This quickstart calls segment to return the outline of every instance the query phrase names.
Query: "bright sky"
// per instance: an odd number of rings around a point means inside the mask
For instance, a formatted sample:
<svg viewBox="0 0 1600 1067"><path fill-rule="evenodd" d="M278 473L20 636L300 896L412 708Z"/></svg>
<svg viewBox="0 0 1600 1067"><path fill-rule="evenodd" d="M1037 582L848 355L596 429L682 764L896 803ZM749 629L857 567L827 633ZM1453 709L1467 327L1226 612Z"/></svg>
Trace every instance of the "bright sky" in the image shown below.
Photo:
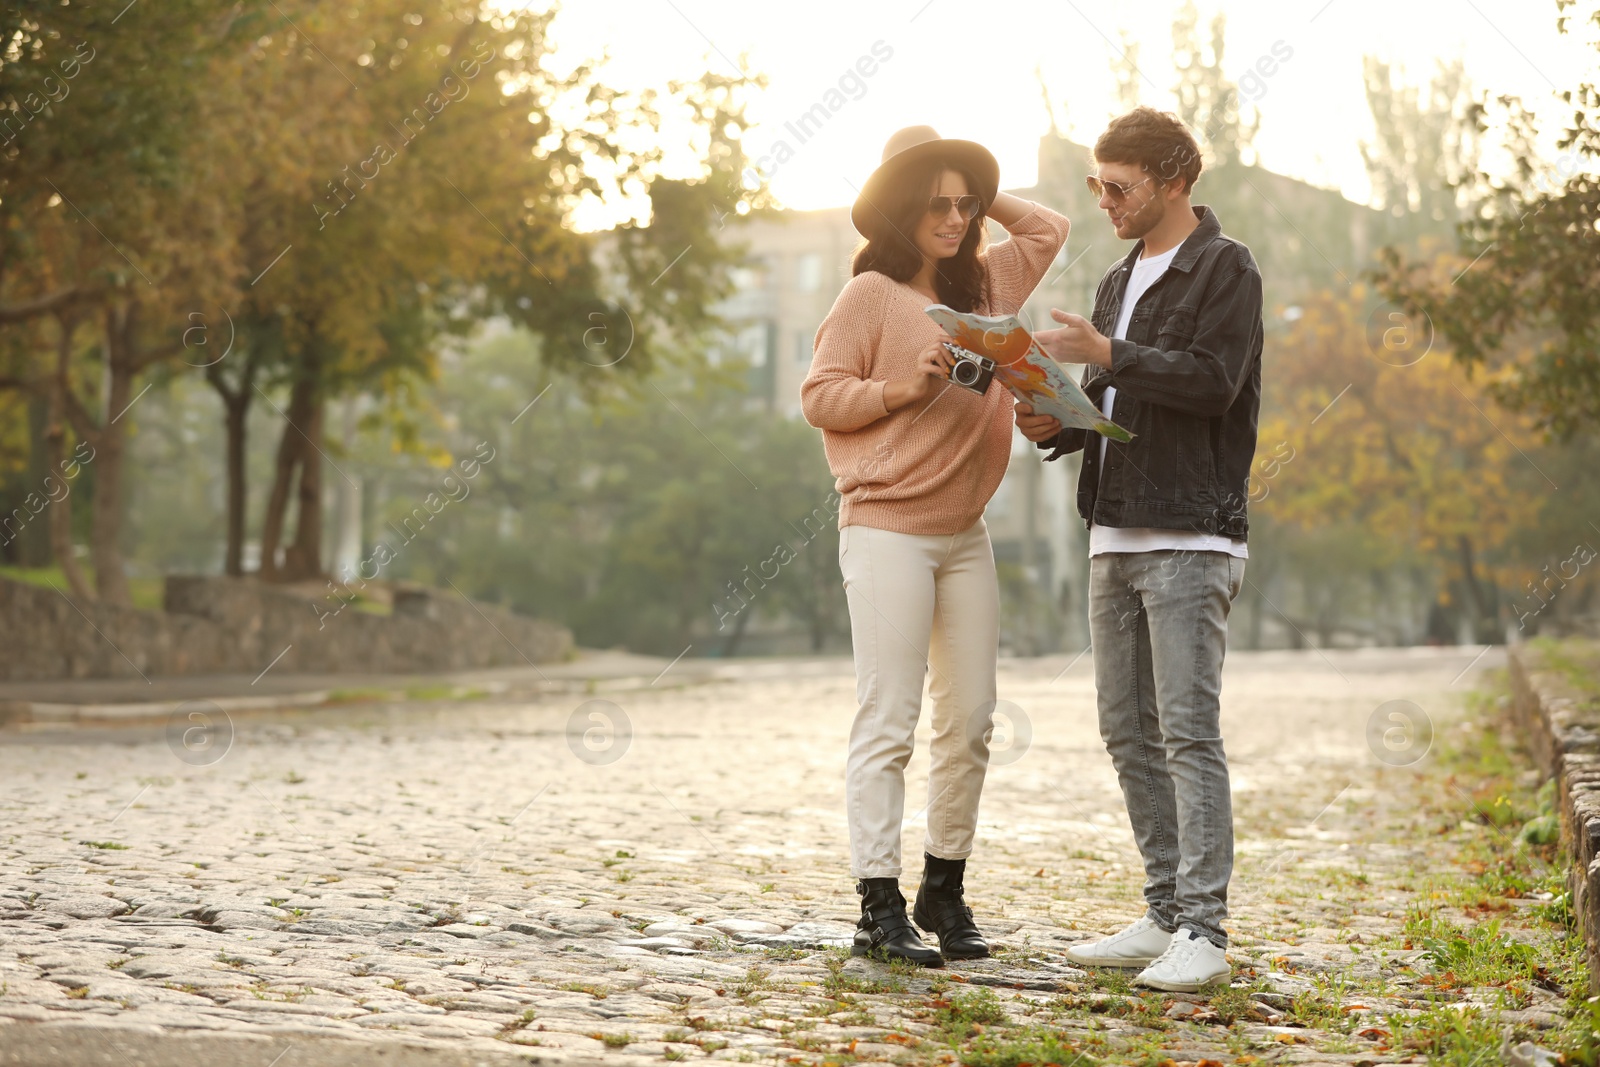
<svg viewBox="0 0 1600 1067"><path fill-rule="evenodd" d="M744 0L569 0L553 23L558 55L574 60L610 53L610 84L661 87L710 67L729 73L742 54L771 81L749 109L751 156L770 154L785 140L794 158L768 167L774 192L788 207L809 208L846 204L879 159L886 136L903 125L933 124L943 136L975 139L990 148L1001 162L1003 186L1023 187L1035 182L1037 139L1050 128L1038 78L1047 83L1059 126L1079 143L1090 143L1117 109L1110 58L1123 30L1138 41L1143 103L1172 106L1171 21L1181 4L1172 0L1056 1L818 0L806 5L759 4ZM1596 54L1582 27L1564 37L1556 33L1554 0L1199 0L1202 31L1217 10L1228 16L1224 68L1236 80L1273 49L1288 56L1256 90L1262 126L1255 142L1263 165L1366 201L1369 192L1358 144L1372 129L1361 80L1362 56L1369 53L1403 66L1408 82L1427 81L1439 61L1461 58L1474 85L1495 95L1518 94L1553 126L1566 107L1553 101L1553 91L1596 79ZM842 85L844 103L804 143L785 127ZM870 77L856 77L854 67L875 48L883 59Z"/></svg>

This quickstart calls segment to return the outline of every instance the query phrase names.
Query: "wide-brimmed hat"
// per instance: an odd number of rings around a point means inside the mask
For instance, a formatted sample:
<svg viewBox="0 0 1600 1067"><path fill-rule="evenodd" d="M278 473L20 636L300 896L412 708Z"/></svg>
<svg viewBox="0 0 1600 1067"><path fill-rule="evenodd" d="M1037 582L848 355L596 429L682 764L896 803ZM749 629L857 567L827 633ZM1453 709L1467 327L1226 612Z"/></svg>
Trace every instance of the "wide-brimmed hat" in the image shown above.
<svg viewBox="0 0 1600 1067"><path fill-rule="evenodd" d="M888 191L907 169L928 160L941 160L972 175L979 187L972 191L981 197L986 210L993 202L998 191L999 171L997 160L986 148L972 141L941 138L931 126L913 126L899 130L887 140L880 163L864 184L851 210L851 221L859 233L870 239L890 223L885 207L890 201Z"/></svg>

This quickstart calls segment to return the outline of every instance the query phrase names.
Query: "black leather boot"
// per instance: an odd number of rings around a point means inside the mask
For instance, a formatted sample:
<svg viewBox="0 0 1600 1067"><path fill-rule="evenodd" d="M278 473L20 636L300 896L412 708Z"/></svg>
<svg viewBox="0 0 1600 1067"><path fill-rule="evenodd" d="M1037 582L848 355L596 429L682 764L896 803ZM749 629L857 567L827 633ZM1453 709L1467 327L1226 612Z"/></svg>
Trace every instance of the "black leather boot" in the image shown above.
<svg viewBox="0 0 1600 1067"><path fill-rule="evenodd" d="M966 860L944 860L925 853L925 870L916 896L913 916L916 924L926 931L937 935L941 954L947 959L979 959L989 957L989 947L974 924L972 910L964 904L963 878Z"/></svg>
<svg viewBox="0 0 1600 1067"><path fill-rule="evenodd" d="M892 959L905 959L926 967L943 967L943 960L939 952L922 943L907 917L906 903L895 878L870 878L857 881L856 890L862 898L862 911L852 949L852 956L869 956L886 962Z"/></svg>

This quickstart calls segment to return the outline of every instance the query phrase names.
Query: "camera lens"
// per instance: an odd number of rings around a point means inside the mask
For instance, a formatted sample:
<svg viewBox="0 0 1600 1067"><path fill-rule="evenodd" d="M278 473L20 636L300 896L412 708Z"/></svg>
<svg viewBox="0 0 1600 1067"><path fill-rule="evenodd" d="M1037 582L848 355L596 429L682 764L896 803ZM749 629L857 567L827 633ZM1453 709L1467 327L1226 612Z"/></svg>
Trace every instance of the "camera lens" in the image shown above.
<svg viewBox="0 0 1600 1067"><path fill-rule="evenodd" d="M958 384L969 387L975 384L979 376L979 370L975 362L967 360L961 360L956 362L951 371L951 379Z"/></svg>

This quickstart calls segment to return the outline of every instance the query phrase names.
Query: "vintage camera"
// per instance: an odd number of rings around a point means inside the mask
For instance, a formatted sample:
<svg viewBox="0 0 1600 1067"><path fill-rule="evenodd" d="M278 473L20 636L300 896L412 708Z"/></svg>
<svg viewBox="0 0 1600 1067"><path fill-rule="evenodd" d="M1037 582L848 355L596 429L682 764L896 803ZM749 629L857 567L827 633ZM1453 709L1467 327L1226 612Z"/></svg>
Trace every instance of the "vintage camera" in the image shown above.
<svg viewBox="0 0 1600 1067"><path fill-rule="evenodd" d="M949 381L981 395L986 392L993 377L996 365L994 361L956 345L946 342L944 346L956 360L949 373Z"/></svg>

